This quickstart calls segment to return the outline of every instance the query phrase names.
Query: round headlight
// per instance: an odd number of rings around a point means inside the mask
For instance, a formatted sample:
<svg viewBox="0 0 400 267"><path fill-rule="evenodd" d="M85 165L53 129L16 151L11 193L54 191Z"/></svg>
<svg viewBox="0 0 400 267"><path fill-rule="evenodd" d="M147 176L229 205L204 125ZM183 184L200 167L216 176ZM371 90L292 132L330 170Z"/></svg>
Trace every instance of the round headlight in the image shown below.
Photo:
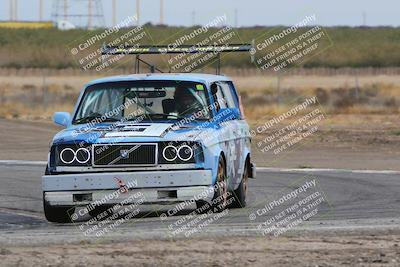
<svg viewBox="0 0 400 267"><path fill-rule="evenodd" d="M178 155L179 159L183 161L187 161L191 159L193 155L193 150L190 146L186 145L182 145L178 150Z"/></svg>
<svg viewBox="0 0 400 267"><path fill-rule="evenodd" d="M76 152L76 159L78 163L83 164L88 162L90 158L90 153L88 149L84 148L79 148Z"/></svg>
<svg viewBox="0 0 400 267"><path fill-rule="evenodd" d="M162 153L165 160L169 161L173 161L177 158L178 154L177 148L171 145L169 145L164 148Z"/></svg>
<svg viewBox="0 0 400 267"><path fill-rule="evenodd" d="M61 161L65 164L71 164L75 159L76 155L74 150L70 148L66 148L61 151L60 156Z"/></svg>

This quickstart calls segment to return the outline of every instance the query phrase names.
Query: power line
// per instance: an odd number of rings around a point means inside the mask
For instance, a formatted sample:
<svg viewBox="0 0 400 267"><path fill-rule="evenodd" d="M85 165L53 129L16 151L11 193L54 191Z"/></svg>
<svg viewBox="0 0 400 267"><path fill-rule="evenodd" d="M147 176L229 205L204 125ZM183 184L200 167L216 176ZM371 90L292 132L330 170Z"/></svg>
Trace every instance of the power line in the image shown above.
<svg viewBox="0 0 400 267"><path fill-rule="evenodd" d="M98 27L104 27L105 25L103 10L101 0L53 0L53 8L52 19L57 23L63 20L68 22L77 27L89 28L90 29Z"/></svg>

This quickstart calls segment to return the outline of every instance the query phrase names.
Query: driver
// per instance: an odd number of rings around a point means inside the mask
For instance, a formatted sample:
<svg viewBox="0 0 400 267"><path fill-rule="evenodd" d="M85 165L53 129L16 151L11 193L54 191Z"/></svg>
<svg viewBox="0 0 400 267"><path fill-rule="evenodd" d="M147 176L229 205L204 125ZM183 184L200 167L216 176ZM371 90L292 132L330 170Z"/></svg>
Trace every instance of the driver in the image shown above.
<svg viewBox="0 0 400 267"><path fill-rule="evenodd" d="M180 85L176 88L174 96L176 109L178 113L179 116L184 116L191 115L196 112L202 110L202 106L198 99L196 97L194 90L183 85Z"/></svg>

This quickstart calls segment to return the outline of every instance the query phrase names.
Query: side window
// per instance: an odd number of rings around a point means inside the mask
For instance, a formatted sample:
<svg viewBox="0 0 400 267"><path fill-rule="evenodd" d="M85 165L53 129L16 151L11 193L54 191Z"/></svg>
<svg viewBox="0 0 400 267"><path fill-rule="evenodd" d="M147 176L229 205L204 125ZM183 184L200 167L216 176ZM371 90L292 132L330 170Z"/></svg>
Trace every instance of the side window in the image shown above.
<svg viewBox="0 0 400 267"><path fill-rule="evenodd" d="M217 93L214 97L214 102L218 103L217 107L217 111L222 108L227 108L227 102L225 98L224 97L222 89L219 83L218 85L218 89Z"/></svg>
<svg viewBox="0 0 400 267"><path fill-rule="evenodd" d="M226 84L228 84L231 90L232 95L235 103L235 106L240 109L241 108L240 105L239 96L237 92L233 83L234 82L229 82Z"/></svg>
<svg viewBox="0 0 400 267"><path fill-rule="evenodd" d="M229 83L225 82L221 82L220 84L220 88L222 92L229 108L238 108L237 102L236 99L236 95L233 91L233 87L230 86Z"/></svg>

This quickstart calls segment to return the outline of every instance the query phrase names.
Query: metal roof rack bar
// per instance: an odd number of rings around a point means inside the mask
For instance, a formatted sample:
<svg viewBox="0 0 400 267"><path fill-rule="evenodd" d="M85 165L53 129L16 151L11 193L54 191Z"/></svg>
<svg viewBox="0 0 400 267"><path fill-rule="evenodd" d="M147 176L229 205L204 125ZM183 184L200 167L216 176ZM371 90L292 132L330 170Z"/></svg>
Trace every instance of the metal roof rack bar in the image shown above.
<svg viewBox="0 0 400 267"><path fill-rule="evenodd" d="M245 52L249 51L253 46L250 44L227 44L225 45L209 45L207 46L189 45L174 46L168 45L162 45L152 46L148 45L138 46L126 46L122 47L118 46L103 46L102 51L103 55L132 54L166 54L189 53L212 53L235 52Z"/></svg>
<svg viewBox="0 0 400 267"><path fill-rule="evenodd" d="M162 71L153 65L147 62L140 58L140 55L151 54L177 54L184 53L188 54L199 53L215 53L217 60L216 74L219 75L221 68L221 62L220 53L239 52L249 52L253 48L253 44L225 44L221 45L208 45L204 46L194 45L182 45L178 46L164 45L157 45L153 46L149 45L125 46L109 46L103 45L102 50L102 55L119 55L123 54L128 55L136 55L135 66L135 73L140 73L140 63L147 65L152 73L156 70L162 73Z"/></svg>

